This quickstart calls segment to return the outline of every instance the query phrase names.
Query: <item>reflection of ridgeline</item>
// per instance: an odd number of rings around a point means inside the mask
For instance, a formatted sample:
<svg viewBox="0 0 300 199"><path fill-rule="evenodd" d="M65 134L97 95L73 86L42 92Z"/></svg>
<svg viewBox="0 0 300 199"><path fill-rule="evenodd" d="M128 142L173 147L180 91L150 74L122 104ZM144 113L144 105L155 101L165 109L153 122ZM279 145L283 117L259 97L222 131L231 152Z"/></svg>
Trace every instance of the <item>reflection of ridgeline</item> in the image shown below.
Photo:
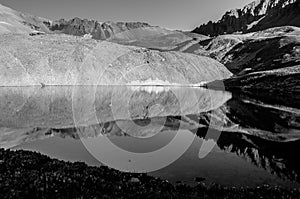
<svg viewBox="0 0 300 199"><path fill-rule="evenodd" d="M214 112L201 113L197 118L190 116L194 120L199 120L199 122L208 126L212 119L216 120L222 117L224 125L222 134L217 140L207 134L207 128L200 128L192 131L202 138L209 139L213 139L221 149L238 155L251 162L258 167L264 168L282 178L286 178L295 181L300 182L300 156L297 154L300 154L300 115L298 110L292 108L267 104L239 95L237 99L235 96L231 100Z"/></svg>
<svg viewBox="0 0 300 199"><path fill-rule="evenodd" d="M162 133L168 131L177 131L180 129L198 129L199 125L189 121L185 121L182 117L176 117L171 116L167 117L162 117L149 119L128 121L124 120L125 121L114 121L101 124L92 125L92 126L72 128L60 129L49 129L48 134L52 136L58 136L64 138L69 137L75 139L81 139L97 137L102 136L106 136L110 137L115 136L130 136L145 137L149 137L158 133L158 132Z"/></svg>
<svg viewBox="0 0 300 199"><path fill-rule="evenodd" d="M296 155L300 150L300 141L294 141L300 138L300 115L298 110L292 108L282 107L266 104L241 96L235 97L223 105L227 100L231 98L231 94L218 91L211 91L204 89L178 88L169 88L156 93L145 88L136 90L125 87L103 87L77 88L75 95L71 87L57 87L41 89L31 88L1 88L0 97L0 147L9 148L24 143L47 138L52 136L69 137L76 139L103 136L120 136L149 137L159 132L163 133L171 130L188 129L202 138L214 139L206 136L206 131L208 127L224 131L219 139L215 139L220 148L242 156L259 166L277 174L299 182L300 167L296 163L300 161ZM80 118L76 118L78 123L74 124L74 99L76 112ZM96 116L96 120L90 116Z"/></svg>
<svg viewBox="0 0 300 199"><path fill-rule="evenodd" d="M222 150L232 153L234 153L252 163L256 166L267 170L271 173L275 174L281 178L300 182L300 166L299 168L300 157L297 155L300 154L300 140L296 141L281 142L268 140L251 135L241 133L224 131L217 140L215 137L209 137L207 134L207 129L204 125L196 124L184 117L163 117L161 118L154 118L150 125L145 125L144 127L139 123L140 128L134 128L135 134L142 136L148 136L156 133L157 129L164 125L164 128L160 129L160 133L166 133L172 131L176 131L179 129L188 129L199 137L206 139L213 139ZM132 129L132 125L131 121L115 121L102 124L86 127L63 129L53 129L49 132L52 136L69 137L76 139L103 136L131 136ZM136 122L148 122L146 121L134 121Z"/></svg>
<svg viewBox="0 0 300 199"><path fill-rule="evenodd" d="M295 140L300 138L300 110L295 108L288 107L269 104L266 104L262 102L246 96L234 96L234 98L227 103L228 110L225 115L234 123L238 124L249 132L249 133L265 139L282 141Z"/></svg>
<svg viewBox="0 0 300 199"><path fill-rule="evenodd" d="M234 153L244 158L252 163L256 166L267 170L272 173L276 174L279 177L295 181L300 182L300 165L299 167L300 158L298 154L300 153L300 141L282 142L278 142L265 140L254 136L242 134L231 133L227 132L223 132L217 141L216 139L217 144L221 149L229 152Z"/></svg>

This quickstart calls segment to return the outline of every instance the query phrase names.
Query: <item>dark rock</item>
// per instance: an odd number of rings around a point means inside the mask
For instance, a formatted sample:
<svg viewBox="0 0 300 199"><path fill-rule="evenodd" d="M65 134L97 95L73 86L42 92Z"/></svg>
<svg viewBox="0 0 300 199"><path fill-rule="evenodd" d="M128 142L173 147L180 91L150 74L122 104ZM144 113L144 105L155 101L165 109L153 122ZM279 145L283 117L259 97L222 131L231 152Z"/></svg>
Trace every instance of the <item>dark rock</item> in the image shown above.
<svg viewBox="0 0 300 199"><path fill-rule="evenodd" d="M28 34L31 36L44 35L46 34L43 32L33 32Z"/></svg>
<svg viewBox="0 0 300 199"><path fill-rule="evenodd" d="M205 178L201 177L196 177L195 180L195 182L201 182L207 180Z"/></svg>

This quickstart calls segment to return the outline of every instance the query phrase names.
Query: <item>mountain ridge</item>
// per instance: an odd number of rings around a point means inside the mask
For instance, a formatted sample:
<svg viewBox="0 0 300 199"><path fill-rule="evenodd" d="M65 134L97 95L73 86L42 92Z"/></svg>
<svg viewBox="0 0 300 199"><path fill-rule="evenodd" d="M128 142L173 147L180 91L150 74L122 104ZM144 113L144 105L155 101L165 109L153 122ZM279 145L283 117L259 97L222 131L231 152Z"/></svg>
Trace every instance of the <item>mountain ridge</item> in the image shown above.
<svg viewBox="0 0 300 199"><path fill-rule="evenodd" d="M300 26L300 0L257 0L239 9L233 9L225 13L219 21L215 22L211 21L196 28L192 32L206 35L215 36L225 34L229 34L237 32L241 32L244 33L258 31L273 27L287 25L296 26Z"/></svg>
<svg viewBox="0 0 300 199"><path fill-rule="evenodd" d="M153 27L147 23L141 22L104 22L102 23L95 20L81 19L77 17L74 18L69 20L62 19L58 20L57 20L47 24L49 29L52 31L54 31L71 35L80 36L82 36L86 34L90 34L94 39L102 40L107 39L111 37L115 34L133 29L141 28L146 27Z"/></svg>

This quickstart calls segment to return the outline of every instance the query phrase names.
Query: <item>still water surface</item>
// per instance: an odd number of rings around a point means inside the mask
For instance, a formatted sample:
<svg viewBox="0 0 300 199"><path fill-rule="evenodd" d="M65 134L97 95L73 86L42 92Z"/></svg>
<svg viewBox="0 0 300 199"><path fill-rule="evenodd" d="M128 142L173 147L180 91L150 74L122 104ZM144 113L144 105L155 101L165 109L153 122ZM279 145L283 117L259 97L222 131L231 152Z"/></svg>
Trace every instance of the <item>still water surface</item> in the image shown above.
<svg viewBox="0 0 300 199"><path fill-rule="evenodd" d="M238 186L279 185L287 187L299 187L300 162L298 155L300 151L299 114L295 108L284 108L265 104L227 92L207 90L201 88L167 87L49 87L43 88L1 88L0 103L0 128L1 132L0 146L6 148L37 151L55 158L70 161L83 161L90 165L100 165L104 164L125 171L144 171L150 174L175 183L179 181L195 185L195 177L206 183L215 183Z"/></svg>

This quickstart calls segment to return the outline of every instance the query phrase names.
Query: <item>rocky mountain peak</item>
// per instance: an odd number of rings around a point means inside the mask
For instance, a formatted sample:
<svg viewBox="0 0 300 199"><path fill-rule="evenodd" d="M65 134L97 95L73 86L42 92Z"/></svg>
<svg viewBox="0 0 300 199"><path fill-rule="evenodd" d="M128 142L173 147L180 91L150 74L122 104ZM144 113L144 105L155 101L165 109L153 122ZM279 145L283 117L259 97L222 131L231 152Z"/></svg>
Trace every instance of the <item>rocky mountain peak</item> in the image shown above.
<svg viewBox="0 0 300 199"><path fill-rule="evenodd" d="M233 9L225 13L219 21L215 22L211 22L202 25L194 30L193 32L201 34L216 36L217 35L229 33L230 34L236 32L246 32L262 30L269 28L278 26L287 25L300 26L300 12L299 0L257 0L239 9Z"/></svg>
<svg viewBox="0 0 300 199"><path fill-rule="evenodd" d="M119 22L115 23L110 21L102 23L95 20L81 19L77 17L74 18L69 20L62 19L55 21L51 24L49 24L49 29L52 31L56 31L62 33L73 35L81 36L87 34L91 34L94 39L105 39L109 38L116 33L123 31L139 28L146 27L150 27L150 25L146 23L138 22Z"/></svg>

